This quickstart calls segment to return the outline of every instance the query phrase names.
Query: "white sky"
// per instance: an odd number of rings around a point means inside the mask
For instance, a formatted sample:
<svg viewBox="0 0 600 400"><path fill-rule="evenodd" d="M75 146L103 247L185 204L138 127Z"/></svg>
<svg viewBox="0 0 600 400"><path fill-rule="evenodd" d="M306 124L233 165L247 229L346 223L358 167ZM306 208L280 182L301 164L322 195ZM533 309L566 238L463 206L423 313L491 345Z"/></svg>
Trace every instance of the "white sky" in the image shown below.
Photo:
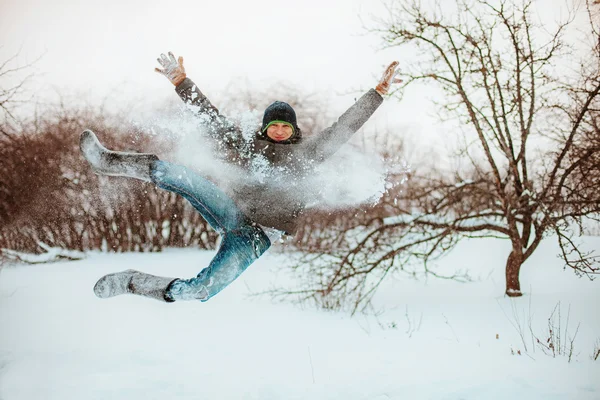
<svg viewBox="0 0 600 400"><path fill-rule="evenodd" d="M377 36L365 33L360 19L371 25L374 16L386 16L382 2L375 0L313 0L291 1L263 0L180 0L172 2L153 0L0 0L0 61L22 48L20 62L24 63L44 54L36 65L39 75L33 86L39 98L55 93L81 92L83 98L100 99L113 96L115 101L142 98L149 105L176 96L167 80L153 71L159 54L171 50L178 56L183 55L188 76L194 80L209 97L217 98L220 90L236 80L247 79L258 86L276 82L285 82L306 91L322 93L331 100L332 111L340 112L350 105L357 89L367 89L375 86L385 66L392 60L406 61L407 56L396 49L379 51L381 43ZM389 99L377 113L377 122L368 122L383 127L389 124L410 127L406 134L419 141L431 140L440 128L435 126L432 116L434 109L423 92L408 94L402 103ZM564 0L542 0L544 4L564 4Z"/></svg>
<svg viewBox="0 0 600 400"><path fill-rule="evenodd" d="M6 45L3 51L10 53L22 46L28 58L47 52L37 67L45 73L44 82L61 87L75 87L84 90L102 91L126 81L135 90L161 95L168 83L153 71L158 54L171 50L177 55L184 55L187 74L208 91L217 90L237 77L247 77L252 81L284 81L311 90L332 90L347 91L350 87L373 86L390 57L377 53L378 39L373 36L363 37L359 15L369 19L367 14L382 6L378 2L363 0L326 1L320 0L306 0L295 2L267 0L247 1L182 0L168 5L163 1L150 0L100 1L57 0L0 0L0 36Z"/></svg>
<svg viewBox="0 0 600 400"><path fill-rule="evenodd" d="M401 59L398 50L379 51L380 43L378 36L366 35L361 18L368 24L373 20L372 15L384 15L382 3L372 0L309 0L295 1L257 0L250 1L230 0L182 0L171 3L155 0L116 0L94 1L66 0L0 0L0 44L4 44L0 56L5 58L22 47L23 63L45 53L36 66L41 74L34 86L40 96L77 91L85 98L102 99L106 96L114 96L116 100L146 97L142 101L149 104L176 97L171 84L154 71L158 54L171 50L178 56L183 55L187 73L211 99L219 98L219 90L238 80L246 79L257 86L283 82L310 92L321 93L330 101L333 114L344 111L352 103L357 91L374 87L387 64L395 59ZM377 122L370 121L371 127L377 124L384 128L387 124L419 125L426 116L425 111L413 106L408 112L402 112L397 101L389 100L377 113Z"/></svg>

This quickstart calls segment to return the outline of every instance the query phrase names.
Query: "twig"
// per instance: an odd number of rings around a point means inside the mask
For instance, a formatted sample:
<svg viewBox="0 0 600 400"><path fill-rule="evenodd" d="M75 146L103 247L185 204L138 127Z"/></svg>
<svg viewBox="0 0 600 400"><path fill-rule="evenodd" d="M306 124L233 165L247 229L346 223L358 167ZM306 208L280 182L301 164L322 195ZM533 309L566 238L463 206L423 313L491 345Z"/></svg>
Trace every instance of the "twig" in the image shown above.
<svg viewBox="0 0 600 400"><path fill-rule="evenodd" d="M310 362L312 377L313 384L315 384L316 383L315 379L314 370L311 353L310 348L310 346L308 346L309 362Z"/></svg>
<svg viewBox="0 0 600 400"><path fill-rule="evenodd" d="M449 322L447 318L444 314L441 315L443 315L445 319L445 323L449 326L457 342L460 343L460 341L455 332L453 328Z"/></svg>

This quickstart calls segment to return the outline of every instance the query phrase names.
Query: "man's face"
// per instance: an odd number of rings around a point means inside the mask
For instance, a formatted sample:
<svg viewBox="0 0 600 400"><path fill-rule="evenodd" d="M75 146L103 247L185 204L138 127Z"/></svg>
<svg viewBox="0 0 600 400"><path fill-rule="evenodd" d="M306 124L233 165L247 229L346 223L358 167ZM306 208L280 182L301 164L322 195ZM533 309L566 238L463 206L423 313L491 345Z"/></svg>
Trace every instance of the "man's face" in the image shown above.
<svg viewBox="0 0 600 400"><path fill-rule="evenodd" d="M273 123L268 127L266 132L267 136L273 140L278 141L284 141L290 138L293 134L293 129L289 125L282 123Z"/></svg>

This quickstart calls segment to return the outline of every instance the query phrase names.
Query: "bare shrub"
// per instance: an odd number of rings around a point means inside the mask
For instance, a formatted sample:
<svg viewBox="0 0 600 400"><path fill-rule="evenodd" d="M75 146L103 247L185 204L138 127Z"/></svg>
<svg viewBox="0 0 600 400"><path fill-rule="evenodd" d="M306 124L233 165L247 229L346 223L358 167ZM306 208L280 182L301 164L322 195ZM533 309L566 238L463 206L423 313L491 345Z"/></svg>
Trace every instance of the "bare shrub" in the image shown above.
<svg viewBox="0 0 600 400"><path fill-rule="evenodd" d="M62 101L23 125L18 131L13 126L3 125L4 136L0 140L0 248L16 251L41 253L49 246L76 250L99 249L115 251L158 251L168 246L180 247L194 245L203 248L214 248L218 236L187 202L175 194L157 189L151 184L123 178L95 176L79 153L78 137L83 128L89 128L98 133L106 147L129 151L152 152L168 160L176 146L176 134L162 123L152 127L153 135L148 134L149 129L139 127L128 122L125 109L119 114L109 115L100 108L85 107L76 109L63 106L69 101ZM284 98L298 110L300 123L307 134L321 129L326 106L312 95L280 84L261 91L249 87L224 95L223 105L232 111L262 109L270 102L279 97ZM307 224L303 232L313 231Z"/></svg>
<svg viewBox="0 0 600 400"><path fill-rule="evenodd" d="M385 148L378 149L388 166L387 190L376 204L362 204L352 208L332 210L314 210L304 216L294 243L296 249L302 252L290 255L290 264L300 283L296 287L275 288L266 292L277 299L287 299L297 302L310 302L318 307L326 309L348 309L352 312L367 310L370 305L369 301L381 282L390 274L399 272L414 276L421 273L437 275L429 269L416 271L412 265L407 267L407 258L395 257L386 258L385 253L402 237L398 235L380 236L370 236L371 230L382 226L402 212L406 212L405 203L401 200L404 192L415 192L414 181L410 179L410 172L402 162L405 151L403 142L399 140L394 144L387 143ZM454 279L465 279L467 277L455 275ZM369 252L364 248L369 245ZM402 255L409 256L408 251Z"/></svg>
<svg viewBox="0 0 600 400"><path fill-rule="evenodd" d="M580 323L578 323L573 332L570 317L571 306L569 305L566 315L561 313L561 302L557 303L547 319L547 327L539 334L534 327L534 317L531 308L531 298L527 315L520 315L515 302L511 300L511 315L504 314L520 337L523 348L523 352L519 349L517 350L519 355L524 354L531 358L538 348L545 354L554 358L559 357L566 357L568 362L572 361L575 355L575 342L579 331ZM510 351L514 354L512 347Z"/></svg>
<svg viewBox="0 0 600 400"><path fill-rule="evenodd" d="M155 151L163 156L170 146L135 129L124 128L127 124L116 116L108 116L91 109L75 110L54 109L22 126L22 131L0 137L0 248L37 253L43 251L43 245L78 250L100 249L114 251L159 251L166 247L198 246L202 248L214 248L217 235L191 206L183 199L171 193L157 189L154 185L130 179L95 176L80 154L78 144L80 132L87 127L102 133L103 140L110 147L125 149L137 148L146 151Z"/></svg>
<svg viewBox="0 0 600 400"><path fill-rule="evenodd" d="M537 346L547 355L552 355L552 357L560 356L564 356L568 358L568 362L571 362L574 350L574 342L578 333L580 324L579 323L570 337L569 334L570 312L570 305L564 322L561 313L560 301L555 307L548 319L547 330L541 338L534 334L533 330L530 332L535 339Z"/></svg>

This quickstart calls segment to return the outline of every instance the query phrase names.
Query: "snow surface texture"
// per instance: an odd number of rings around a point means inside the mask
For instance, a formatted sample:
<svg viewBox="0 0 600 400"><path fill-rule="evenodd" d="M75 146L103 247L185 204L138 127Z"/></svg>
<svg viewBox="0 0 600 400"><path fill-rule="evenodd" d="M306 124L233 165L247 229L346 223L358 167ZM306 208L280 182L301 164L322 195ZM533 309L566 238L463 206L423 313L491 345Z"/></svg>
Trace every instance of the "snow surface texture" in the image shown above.
<svg viewBox="0 0 600 400"><path fill-rule="evenodd" d="M91 254L86 260L45 265L6 267L0 272L0 399L7 400L121 399L126 400L168 399L239 399L276 400L285 399L386 400L390 399L495 400L517 399L538 400L596 400L600 398L600 362L590 358L600 334L599 283L576 278L572 272L562 270L553 239L543 243L535 256L523 267L522 282L526 296L515 300L504 297L503 267L510 244L499 240L464 241L441 262L439 273L468 268L479 281L464 284L443 280L416 281L398 277L387 282L375 300L375 307L384 311L378 316L354 316L299 307L247 295L270 287L273 282L289 283L284 255L270 252L249 268L237 281L207 303L194 302L162 303L136 296L121 296L103 300L95 297L91 288L101 275L134 267L156 275L192 277L213 257L213 251L171 250L158 254ZM579 326L572 363L565 356L548 357L531 341L527 320L542 339L550 314L560 300L563 332L570 306L568 337ZM515 326L518 320L523 326L528 349L527 353ZM586 238L586 244L599 249L600 238Z"/></svg>

